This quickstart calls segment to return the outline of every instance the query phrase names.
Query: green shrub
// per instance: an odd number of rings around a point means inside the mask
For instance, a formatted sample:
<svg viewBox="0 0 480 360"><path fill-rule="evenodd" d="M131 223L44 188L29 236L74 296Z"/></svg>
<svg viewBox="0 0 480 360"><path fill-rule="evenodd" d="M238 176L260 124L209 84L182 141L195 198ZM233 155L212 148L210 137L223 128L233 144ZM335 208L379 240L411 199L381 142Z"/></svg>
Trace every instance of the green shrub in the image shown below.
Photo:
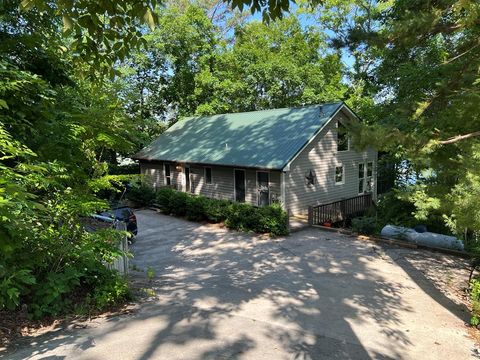
<svg viewBox="0 0 480 360"><path fill-rule="evenodd" d="M364 216L365 217L360 217L352 219L352 230L360 234L369 235L375 234L378 230L378 225L376 219L377 218Z"/></svg>
<svg viewBox="0 0 480 360"><path fill-rule="evenodd" d="M228 209L231 203L231 202L225 200L209 199L207 198L206 208L205 208L207 220L213 223L217 223L225 221L227 217Z"/></svg>
<svg viewBox="0 0 480 360"><path fill-rule="evenodd" d="M227 216L225 222L225 224L228 228L245 231L252 231L257 232L259 227L258 224L257 209L252 206L248 204L242 203L231 203L227 210Z"/></svg>
<svg viewBox="0 0 480 360"><path fill-rule="evenodd" d="M269 206L259 208L258 211L259 215L258 219L257 232L269 232L275 235L284 235L288 234L288 229L287 225L288 221L288 215L282 208L280 204L276 203Z"/></svg>
<svg viewBox="0 0 480 360"><path fill-rule="evenodd" d="M188 220L195 221L203 221L207 220L207 213L206 211L208 202L206 198L202 196L188 196L186 202L186 216Z"/></svg>
<svg viewBox="0 0 480 360"><path fill-rule="evenodd" d="M91 300L91 306L94 310L99 311L107 309L117 304L131 299L131 293L126 280L117 273L113 272L108 272L100 280L93 289L91 295L89 293L89 297Z"/></svg>
<svg viewBox="0 0 480 360"><path fill-rule="evenodd" d="M270 233L273 235L283 235L288 233L287 223L288 219L287 213L283 210L279 204L274 204L269 206L258 208L245 203L239 203L222 200L218 200L190 194L177 191L170 188L162 188L157 193L157 202L163 211L168 214L173 214L179 216L186 216L188 220L197 221L208 221L213 223L224 222L228 228L245 231L251 231L261 233Z"/></svg>
<svg viewBox="0 0 480 360"><path fill-rule="evenodd" d="M470 283L470 296L472 308L472 316L470 320L471 325L476 326L480 324L480 278L474 278Z"/></svg>
<svg viewBox="0 0 480 360"><path fill-rule="evenodd" d="M175 190L169 187L162 187L157 191L156 198L156 203L159 205L163 212L168 214L172 213L172 209L171 206L172 202L171 200L172 198L175 194Z"/></svg>
<svg viewBox="0 0 480 360"><path fill-rule="evenodd" d="M409 227L415 226L417 222L412 214L415 210L415 206L411 203L403 199L400 199L396 191L391 191L381 195L379 195L376 205L377 215L377 219L379 226L383 226L389 224L400 226Z"/></svg>
<svg viewBox="0 0 480 360"><path fill-rule="evenodd" d="M187 193L182 192L178 191L174 191L170 199L170 211L173 215L180 216L185 216L187 211L187 200L189 196Z"/></svg>
<svg viewBox="0 0 480 360"><path fill-rule="evenodd" d="M130 200L139 206L149 206L154 204L156 198L156 194L155 191L152 186L151 186L144 181L136 181L131 183L129 188L126 194L126 198Z"/></svg>

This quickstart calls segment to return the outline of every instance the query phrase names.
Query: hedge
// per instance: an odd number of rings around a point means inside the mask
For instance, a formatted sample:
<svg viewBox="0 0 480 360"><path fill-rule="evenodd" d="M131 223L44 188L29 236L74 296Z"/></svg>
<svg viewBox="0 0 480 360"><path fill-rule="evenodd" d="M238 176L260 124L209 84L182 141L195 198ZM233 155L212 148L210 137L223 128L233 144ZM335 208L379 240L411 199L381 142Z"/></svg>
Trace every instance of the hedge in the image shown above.
<svg viewBox="0 0 480 360"><path fill-rule="evenodd" d="M263 207L255 207L248 204L232 202L224 200L211 199L203 196L194 195L177 191L173 189L164 187L158 190L156 197L157 203L164 213L179 216L186 216L188 220L197 221L207 221L213 223L224 222L227 227L231 229L246 231L252 231L258 233L269 233L273 235L284 235L288 233L288 216L278 203Z"/></svg>

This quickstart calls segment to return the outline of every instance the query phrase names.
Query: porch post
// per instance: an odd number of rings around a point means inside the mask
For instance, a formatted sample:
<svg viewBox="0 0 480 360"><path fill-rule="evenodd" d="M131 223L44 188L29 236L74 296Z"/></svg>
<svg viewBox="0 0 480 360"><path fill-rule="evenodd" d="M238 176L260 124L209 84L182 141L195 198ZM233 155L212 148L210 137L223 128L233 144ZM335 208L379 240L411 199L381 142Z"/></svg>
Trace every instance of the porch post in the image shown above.
<svg viewBox="0 0 480 360"><path fill-rule="evenodd" d="M308 208L308 222L309 226L312 226L313 224L313 208L314 207L310 206Z"/></svg>

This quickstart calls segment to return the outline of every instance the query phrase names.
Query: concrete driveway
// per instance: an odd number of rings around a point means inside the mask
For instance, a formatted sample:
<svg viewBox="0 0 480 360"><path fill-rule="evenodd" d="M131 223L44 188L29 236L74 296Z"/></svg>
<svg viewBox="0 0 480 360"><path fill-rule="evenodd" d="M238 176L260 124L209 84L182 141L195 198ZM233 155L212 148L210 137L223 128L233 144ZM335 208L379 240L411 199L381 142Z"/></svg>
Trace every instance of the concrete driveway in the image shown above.
<svg viewBox="0 0 480 360"><path fill-rule="evenodd" d="M155 278L150 286L154 287L158 295L156 299L142 303L131 314L97 319L78 328L73 326L30 339L19 345L16 351L7 355L9 359L237 359L467 359L475 354L473 341L468 337L464 324L469 314L441 293L401 255L407 250L380 246L316 229L303 230L283 239L274 240L226 230L214 225L201 225L145 210L137 212L140 232L133 248L135 255L133 262L138 269L155 269Z"/></svg>

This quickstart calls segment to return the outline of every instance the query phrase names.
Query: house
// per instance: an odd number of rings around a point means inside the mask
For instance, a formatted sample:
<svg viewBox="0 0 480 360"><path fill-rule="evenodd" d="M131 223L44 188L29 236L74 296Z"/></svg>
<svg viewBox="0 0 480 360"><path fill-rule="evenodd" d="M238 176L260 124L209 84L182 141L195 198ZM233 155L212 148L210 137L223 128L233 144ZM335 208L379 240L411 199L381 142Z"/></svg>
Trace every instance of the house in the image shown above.
<svg viewBox="0 0 480 360"><path fill-rule="evenodd" d="M377 151L369 148L361 152L354 151L344 128L351 121L359 121L356 115L342 102L319 105L207 116L191 117L178 122L134 157L139 160L141 173L147 176L153 187L172 186L180 190L209 197L249 203L258 207L278 201L294 214L305 214L309 206L340 200L371 192L375 199Z"/></svg>

